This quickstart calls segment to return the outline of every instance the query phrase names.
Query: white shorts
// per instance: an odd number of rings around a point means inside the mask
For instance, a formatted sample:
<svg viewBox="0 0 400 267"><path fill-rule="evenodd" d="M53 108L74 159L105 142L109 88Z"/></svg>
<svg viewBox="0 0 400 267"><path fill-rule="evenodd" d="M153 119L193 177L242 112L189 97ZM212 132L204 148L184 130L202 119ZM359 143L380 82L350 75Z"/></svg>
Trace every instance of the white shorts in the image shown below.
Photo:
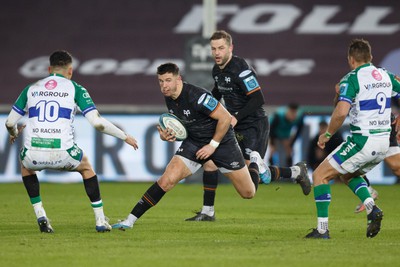
<svg viewBox="0 0 400 267"><path fill-rule="evenodd" d="M65 150L31 150L24 148L21 150L20 157L22 165L26 168L32 170L36 171L40 171L46 169L50 169L72 171L78 167L81 162L83 155L83 151L79 147L75 145L71 149Z"/></svg>
<svg viewBox="0 0 400 267"><path fill-rule="evenodd" d="M378 137L372 136L368 137L359 135L348 136L347 140L334 150L327 158L330 164L341 174L352 173L358 171L364 174L371 170L382 161L387 155L389 148L389 138L380 136Z"/></svg>

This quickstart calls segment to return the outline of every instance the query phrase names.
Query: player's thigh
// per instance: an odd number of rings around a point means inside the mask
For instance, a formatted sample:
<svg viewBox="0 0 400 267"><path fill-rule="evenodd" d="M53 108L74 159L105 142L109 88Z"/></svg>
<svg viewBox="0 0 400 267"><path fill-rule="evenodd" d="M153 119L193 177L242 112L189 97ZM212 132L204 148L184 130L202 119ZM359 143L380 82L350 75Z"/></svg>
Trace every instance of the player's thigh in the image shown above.
<svg viewBox="0 0 400 267"><path fill-rule="evenodd" d="M185 158L178 156L175 155L171 160L167 166L162 176L159 178L158 183L161 188L166 192L172 189L178 182L192 174L192 173L190 169L186 164L185 162Z"/></svg>
<svg viewBox="0 0 400 267"><path fill-rule="evenodd" d="M208 160L210 161L205 162L203 166L204 171L212 172L213 171L217 171L218 169L218 167L216 166L212 160Z"/></svg>
<svg viewBox="0 0 400 267"><path fill-rule="evenodd" d="M82 160L81 160L79 165L78 166L74 171L75 171L79 172L82 176L83 179L87 179L92 177L96 174L86 154L83 154Z"/></svg>
<svg viewBox="0 0 400 267"><path fill-rule="evenodd" d="M230 180L238 193L239 193L241 197L246 198L250 198L254 197L255 193L255 187L254 183L253 183L249 172L247 167L244 167L239 170L237 170L229 172L224 173L225 176L230 179Z"/></svg>
<svg viewBox="0 0 400 267"><path fill-rule="evenodd" d="M333 167L343 174L350 173L354 173L358 171L362 174L368 172L383 160L389 148L389 139L385 137L368 137L360 135L354 135L348 137L346 141L337 148L327 157Z"/></svg>
<svg viewBox="0 0 400 267"><path fill-rule="evenodd" d="M391 146L389 149L388 153L386 155L385 162L392 171L396 176L400 176L400 147L397 146L393 147Z"/></svg>
<svg viewBox="0 0 400 267"><path fill-rule="evenodd" d="M245 129L235 129L235 135L241 149L243 156L246 160L250 160L250 154L252 151L256 151L260 154L263 159L265 155L268 147L269 127L268 117L255 122L252 126Z"/></svg>
<svg viewBox="0 0 400 267"><path fill-rule="evenodd" d="M21 164L27 169L37 171L48 169L63 170L70 171L74 171L80 163L83 153L77 146L77 149L72 148L69 150L34 150L23 148L21 151L20 156Z"/></svg>
<svg viewBox="0 0 400 267"><path fill-rule="evenodd" d="M211 157L212 160L222 173L224 173L242 169L246 165L243 157L242 152L236 139L232 138L220 144L219 146Z"/></svg>

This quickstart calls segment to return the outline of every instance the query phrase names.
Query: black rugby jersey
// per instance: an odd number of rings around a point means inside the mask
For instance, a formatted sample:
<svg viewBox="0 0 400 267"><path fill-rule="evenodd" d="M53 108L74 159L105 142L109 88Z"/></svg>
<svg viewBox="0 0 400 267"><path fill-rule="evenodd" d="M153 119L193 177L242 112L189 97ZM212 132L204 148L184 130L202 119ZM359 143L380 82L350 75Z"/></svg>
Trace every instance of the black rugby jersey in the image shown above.
<svg viewBox="0 0 400 267"><path fill-rule="evenodd" d="M231 60L227 64L224 69L220 69L217 64L214 65L212 73L215 83L215 87L222 96L225 102L225 106L230 113L234 115L238 111L242 109L249 101L249 94L261 89L255 72L251 66L249 66L245 60L236 56L232 56ZM239 121L235 128L242 128L261 118L265 118L267 115L261 104L255 112Z"/></svg>
<svg viewBox="0 0 400 267"><path fill-rule="evenodd" d="M178 98L174 100L169 97L165 97L165 101L169 112L178 117L184 124L188 132L188 139L191 139L197 146L203 146L209 143L214 135L217 123L217 121L208 116L214 111L219 103L207 90L184 82L183 85L182 91ZM223 142L229 138L234 138L233 130L231 126L227 133L224 137L222 141Z"/></svg>

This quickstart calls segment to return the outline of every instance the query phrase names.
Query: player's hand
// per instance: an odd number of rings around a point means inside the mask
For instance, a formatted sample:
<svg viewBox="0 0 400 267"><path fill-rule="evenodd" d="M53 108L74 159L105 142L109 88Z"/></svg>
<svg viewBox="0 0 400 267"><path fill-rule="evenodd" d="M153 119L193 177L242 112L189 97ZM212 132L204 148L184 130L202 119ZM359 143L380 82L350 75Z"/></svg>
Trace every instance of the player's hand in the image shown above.
<svg viewBox="0 0 400 267"><path fill-rule="evenodd" d="M209 144L206 145L201 148L201 149L196 152L196 158L200 160L204 160L208 158L215 152L216 148L215 148Z"/></svg>
<svg viewBox="0 0 400 267"><path fill-rule="evenodd" d="M175 133L171 128L167 128L163 130L158 124L157 127L157 128L160 135L161 140L165 141L172 142L176 141Z"/></svg>
<svg viewBox="0 0 400 267"><path fill-rule="evenodd" d="M10 144L13 144L26 126L25 124L18 126L17 129L17 134L14 136L10 135L9 140Z"/></svg>
<svg viewBox="0 0 400 267"><path fill-rule="evenodd" d="M231 125L233 129L236 125L238 121L236 117L235 116L231 116Z"/></svg>
<svg viewBox="0 0 400 267"><path fill-rule="evenodd" d="M139 148L137 142L137 140L131 136L129 135L127 135L127 138L125 140L126 143L132 146L135 150Z"/></svg>
<svg viewBox="0 0 400 267"><path fill-rule="evenodd" d="M329 141L329 138L326 137L325 133L324 133L320 135L317 143L318 147L321 147L319 148L323 149L325 148L325 144Z"/></svg>
<svg viewBox="0 0 400 267"><path fill-rule="evenodd" d="M400 125L400 120L398 115L392 123L393 124L395 124L395 130L398 135L399 135Z"/></svg>

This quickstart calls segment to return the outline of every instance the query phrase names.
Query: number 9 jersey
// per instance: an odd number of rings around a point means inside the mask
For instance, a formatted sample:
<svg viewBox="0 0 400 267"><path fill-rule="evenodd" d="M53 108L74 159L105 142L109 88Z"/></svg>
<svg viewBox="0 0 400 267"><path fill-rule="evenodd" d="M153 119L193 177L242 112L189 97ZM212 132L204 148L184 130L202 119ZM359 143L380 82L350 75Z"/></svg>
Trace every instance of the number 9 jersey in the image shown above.
<svg viewBox="0 0 400 267"><path fill-rule="evenodd" d="M58 74L53 74L28 86L24 89L13 106L13 110L23 116L27 113L28 122L24 131L24 147L31 150L66 150L74 146L74 129L72 125L77 107L81 110L84 115L88 112L96 108L89 94L86 89L74 82Z"/></svg>
<svg viewBox="0 0 400 267"><path fill-rule="evenodd" d="M376 67L369 62L355 69L342 78L340 82L340 93L338 101L345 101L351 104L351 109L349 113L350 121L350 131L354 134L361 134L365 136L378 135L390 135L391 127L391 97L397 96L400 91L400 82L398 78L384 69Z"/></svg>

